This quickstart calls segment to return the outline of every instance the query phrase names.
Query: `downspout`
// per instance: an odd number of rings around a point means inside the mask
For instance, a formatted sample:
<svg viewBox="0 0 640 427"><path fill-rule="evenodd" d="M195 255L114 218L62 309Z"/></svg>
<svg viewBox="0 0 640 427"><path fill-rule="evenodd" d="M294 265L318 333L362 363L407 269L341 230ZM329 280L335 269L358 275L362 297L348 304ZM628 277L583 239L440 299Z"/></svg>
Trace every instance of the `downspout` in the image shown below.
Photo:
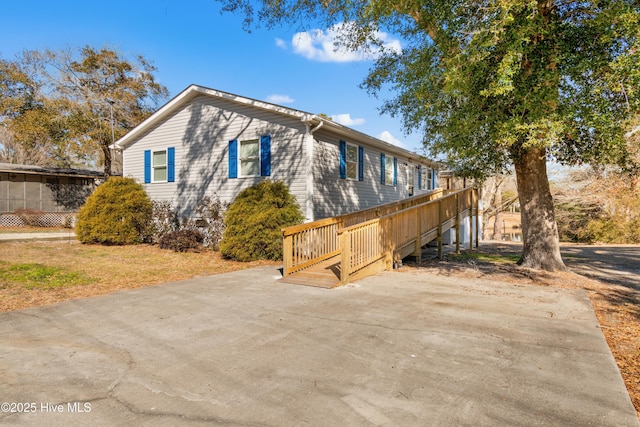
<svg viewBox="0 0 640 427"><path fill-rule="evenodd" d="M310 130L309 133L312 134L314 133L324 125L324 122L320 122L317 126Z"/></svg>
<svg viewBox="0 0 640 427"><path fill-rule="evenodd" d="M311 128L312 123L311 120L303 120L306 128L305 143L305 154L306 166L305 164L306 181L305 185L306 189L305 214L306 222L311 222L315 220L314 211L314 175L313 171L314 159L314 139L313 134L323 126L324 122L320 121L315 127Z"/></svg>

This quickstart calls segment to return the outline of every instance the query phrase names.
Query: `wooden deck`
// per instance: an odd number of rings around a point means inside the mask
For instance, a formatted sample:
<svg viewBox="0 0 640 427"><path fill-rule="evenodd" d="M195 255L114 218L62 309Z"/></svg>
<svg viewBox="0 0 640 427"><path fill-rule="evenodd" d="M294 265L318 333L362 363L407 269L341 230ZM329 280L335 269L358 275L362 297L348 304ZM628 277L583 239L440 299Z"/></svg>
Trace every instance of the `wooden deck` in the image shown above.
<svg viewBox="0 0 640 427"><path fill-rule="evenodd" d="M461 219L476 216L475 228L469 227L470 236L469 243L471 250L474 239L478 245L479 216L478 191L472 187L446 194L440 191L340 217L328 218L283 229L283 283L287 283L326 288L333 288L385 270L391 270L394 264L411 255L421 261L424 246L433 241L438 243L438 256L442 258L443 233L452 227L456 229L456 250L459 250Z"/></svg>
<svg viewBox="0 0 640 427"><path fill-rule="evenodd" d="M340 263L341 259L339 255L337 255L322 262L306 269L298 272L294 274L283 277L280 281L285 283L325 288L328 289L336 287L340 285Z"/></svg>

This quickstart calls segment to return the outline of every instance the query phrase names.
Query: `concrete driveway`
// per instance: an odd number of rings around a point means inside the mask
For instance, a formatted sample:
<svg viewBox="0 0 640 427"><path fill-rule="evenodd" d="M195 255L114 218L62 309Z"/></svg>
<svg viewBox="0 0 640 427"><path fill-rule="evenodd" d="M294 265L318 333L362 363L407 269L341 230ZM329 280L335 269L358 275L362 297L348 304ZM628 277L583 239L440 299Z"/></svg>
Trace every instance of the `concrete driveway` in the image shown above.
<svg viewBox="0 0 640 427"><path fill-rule="evenodd" d="M585 291L430 277L423 273L389 272L334 291L277 283L278 270L265 267L36 308L0 314L0 423L39 426L162 426L185 425L277 426L425 426L474 425L640 426L638 420Z"/></svg>

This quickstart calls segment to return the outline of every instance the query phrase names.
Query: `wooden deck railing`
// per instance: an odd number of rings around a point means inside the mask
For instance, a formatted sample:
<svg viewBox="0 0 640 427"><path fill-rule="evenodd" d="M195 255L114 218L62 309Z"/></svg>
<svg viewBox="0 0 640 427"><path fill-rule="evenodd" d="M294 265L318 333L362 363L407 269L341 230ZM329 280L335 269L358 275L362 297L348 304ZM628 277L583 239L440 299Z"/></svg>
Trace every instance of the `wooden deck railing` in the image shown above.
<svg viewBox="0 0 640 427"><path fill-rule="evenodd" d="M442 232L452 227L456 227L456 245L459 250L460 232L459 221L466 216L472 216L474 207L477 213L477 190L469 188L443 196L440 190L424 195L339 217L330 218L283 229L284 268L282 273L286 276L321 262L341 253L341 284L361 276L392 268L392 263L412 254L420 258L422 246L434 240L439 241L439 255L442 255ZM470 236L470 246L473 241L473 232Z"/></svg>
<svg viewBox="0 0 640 427"><path fill-rule="evenodd" d="M340 253L340 239L338 233L339 229L378 218L403 209L435 199L441 196L443 190L437 189L434 191L395 202L343 215L294 226L283 229L283 259L284 263L283 274L286 276L321 262Z"/></svg>

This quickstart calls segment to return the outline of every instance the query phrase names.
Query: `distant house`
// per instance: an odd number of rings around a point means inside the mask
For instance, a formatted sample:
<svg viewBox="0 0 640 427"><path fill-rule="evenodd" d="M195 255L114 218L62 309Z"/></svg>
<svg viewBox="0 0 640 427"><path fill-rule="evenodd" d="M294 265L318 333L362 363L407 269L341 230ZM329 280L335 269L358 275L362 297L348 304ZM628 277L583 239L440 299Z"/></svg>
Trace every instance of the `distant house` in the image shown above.
<svg viewBox="0 0 640 427"><path fill-rule="evenodd" d="M342 214L397 200L429 191L438 186L438 172L436 163L416 154L339 124L325 117L196 85L191 85L117 142L116 146L123 150L123 176L134 178L143 183L151 199L172 201L183 216L189 216L202 197L217 195L224 201L232 201L240 191L264 179L281 180L287 184L300 205L308 221Z"/></svg>
<svg viewBox="0 0 640 427"><path fill-rule="evenodd" d="M98 171L44 167L4 163L0 163L0 213L23 211L52 212L76 212L84 203L96 186L96 180L103 178L104 174Z"/></svg>
<svg viewBox="0 0 640 427"><path fill-rule="evenodd" d="M85 203L86 199L94 190L98 181L104 177L102 172L87 170L54 168L15 164L0 163L0 226L19 226L28 225L32 218L35 223L29 225L50 226L57 226L64 225L75 212Z"/></svg>

